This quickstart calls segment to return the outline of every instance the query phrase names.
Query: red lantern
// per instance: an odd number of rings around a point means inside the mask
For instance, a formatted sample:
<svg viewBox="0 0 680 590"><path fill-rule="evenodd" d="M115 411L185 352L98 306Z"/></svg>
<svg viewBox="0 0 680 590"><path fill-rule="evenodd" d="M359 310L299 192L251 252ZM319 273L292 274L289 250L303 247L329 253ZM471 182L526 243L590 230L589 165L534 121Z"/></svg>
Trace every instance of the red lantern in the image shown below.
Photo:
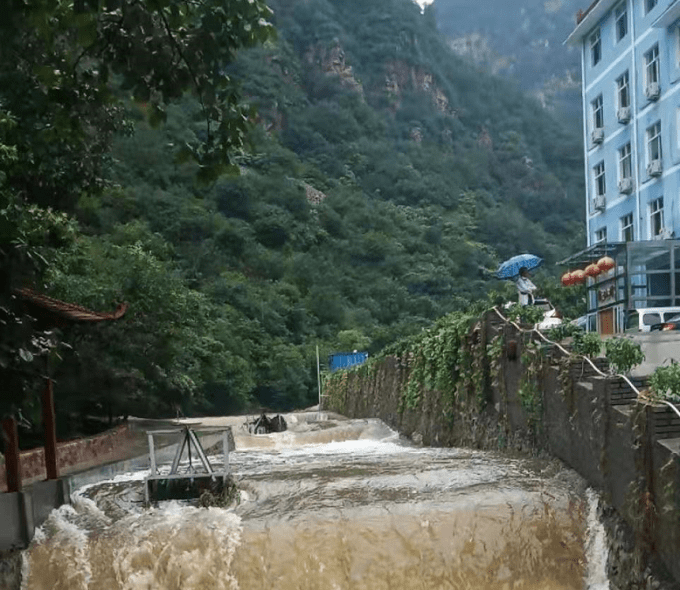
<svg viewBox="0 0 680 590"><path fill-rule="evenodd" d="M599 267L595 264L591 264L586 267L585 271L585 275L591 277L595 277L601 273L601 271Z"/></svg>
<svg viewBox="0 0 680 590"><path fill-rule="evenodd" d="M573 280L572 273L568 272L564 274L563 274L561 278L561 282L565 287L569 286L573 284Z"/></svg>
<svg viewBox="0 0 680 590"><path fill-rule="evenodd" d="M598 260L597 265L601 272L606 272L612 269L615 265L615 261L610 257L606 256Z"/></svg>
<svg viewBox="0 0 680 590"><path fill-rule="evenodd" d="M586 274L583 270L577 269L579 270L574 271L571 273L572 277L572 284L580 284L584 282L585 280Z"/></svg>

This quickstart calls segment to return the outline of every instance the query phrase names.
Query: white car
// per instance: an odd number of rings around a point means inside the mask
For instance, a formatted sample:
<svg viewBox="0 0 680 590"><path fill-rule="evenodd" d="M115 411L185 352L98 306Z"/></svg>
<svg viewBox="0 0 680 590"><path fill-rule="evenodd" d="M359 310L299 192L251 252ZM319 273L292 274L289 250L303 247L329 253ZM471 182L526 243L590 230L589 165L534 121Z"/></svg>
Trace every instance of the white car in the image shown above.
<svg viewBox="0 0 680 590"><path fill-rule="evenodd" d="M544 315L541 321L534 325L534 328L542 331L544 330L548 330L562 324L563 321L558 312L550 302L548 299L538 298L533 301L532 306L544 310ZM502 306L506 309L512 307L516 303L510 302Z"/></svg>
<svg viewBox="0 0 680 590"><path fill-rule="evenodd" d="M543 319L535 325L535 328L542 331L551 329L562 324L563 321L559 314L552 304L546 299L536 299L533 304L535 307L539 307L545 311Z"/></svg>

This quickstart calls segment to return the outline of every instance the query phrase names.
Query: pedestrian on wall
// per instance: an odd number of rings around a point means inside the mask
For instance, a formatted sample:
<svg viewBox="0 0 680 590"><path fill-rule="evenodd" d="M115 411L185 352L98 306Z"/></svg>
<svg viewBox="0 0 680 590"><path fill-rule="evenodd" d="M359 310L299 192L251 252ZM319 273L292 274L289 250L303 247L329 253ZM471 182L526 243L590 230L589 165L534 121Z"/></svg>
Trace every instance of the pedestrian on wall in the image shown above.
<svg viewBox="0 0 680 590"><path fill-rule="evenodd" d="M520 305L525 306L533 302L534 298L533 294L537 288L530 279L529 271L525 266L519 269L519 275L516 281L516 284L519 296L519 301Z"/></svg>

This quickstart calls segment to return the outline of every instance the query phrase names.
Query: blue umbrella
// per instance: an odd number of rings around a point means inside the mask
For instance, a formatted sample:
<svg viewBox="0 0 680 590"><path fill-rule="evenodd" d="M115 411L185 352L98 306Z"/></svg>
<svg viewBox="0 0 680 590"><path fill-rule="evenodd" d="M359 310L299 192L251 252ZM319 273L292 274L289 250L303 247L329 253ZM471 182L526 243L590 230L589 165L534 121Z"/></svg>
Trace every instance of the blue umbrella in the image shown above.
<svg viewBox="0 0 680 590"><path fill-rule="evenodd" d="M501 264L496 272L496 276L500 279L512 279L517 277L521 268L526 268L527 270L531 270L537 268L543 263L543 259L537 256L530 254L522 254L513 257Z"/></svg>

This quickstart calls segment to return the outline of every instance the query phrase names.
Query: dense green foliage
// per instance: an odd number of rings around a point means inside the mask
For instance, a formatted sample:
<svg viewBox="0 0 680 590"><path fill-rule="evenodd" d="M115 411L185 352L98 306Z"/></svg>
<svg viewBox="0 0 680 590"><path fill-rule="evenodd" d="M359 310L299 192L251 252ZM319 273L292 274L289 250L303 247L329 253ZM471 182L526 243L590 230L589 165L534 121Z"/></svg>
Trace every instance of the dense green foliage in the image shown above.
<svg viewBox="0 0 680 590"><path fill-rule="evenodd" d="M600 354L602 347L602 341L600 335L594 332L578 332L574 334L572 348L575 353L591 358L595 358Z"/></svg>
<svg viewBox="0 0 680 590"><path fill-rule="evenodd" d="M657 367L654 372L650 377L649 384L653 392L662 399L677 403L680 402L680 364L674 360L670 365Z"/></svg>
<svg viewBox="0 0 680 590"><path fill-rule="evenodd" d="M645 360L645 356L642 351L640 343L636 342L629 338L620 338L616 337L607 339L604 344L605 348L605 355L609 362L614 373L627 375L633 368L641 363Z"/></svg>
<svg viewBox="0 0 680 590"><path fill-rule="evenodd" d="M280 410L312 404L316 398L316 344L323 360L329 352L364 349L374 354L397 340L419 333L449 312L473 309L492 289L501 301L516 297L512 285L491 278L499 260L527 250L547 259L539 287L558 294L551 264L582 246L582 166L578 131L566 128L510 84L479 73L450 53L430 17L409 1L272 0L278 39L241 53L222 73L229 81L240 80L241 90L259 112L246 138L241 127L212 150L205 115L205 87L193 96L170 92L167 102L147 97L121 73L105 88L126 100L101 107L119 109L99 152L91 151L98 181L91 186L73 171L74 188L45 201L71 214L72 234L50 247L48 267L36 275L51 295L99 310L109 310L122 301L130 303L125 317L115 323L64 329L63 340L73 348L53 370L59 407L78 414L233 412L264 406ZM431 356L467 372L474 360L454 357L434 339L423 351L423 387L448 377L445 371L425 369ZM214 175L214 158L239 166L240 175L222 175L212 184L196 183ZM454 315L434 325L462 338L468 317ZM8 182L7 186L26 203L39 200ZM194 146L195 158L185 161L176 157L183 146ZM579 296L560 293L566 306L578 311ZM421 381L415 380L405 404L415 403ZM74 156L87 150L89 143L75 139ZM22 174L27 177L32 164L25 162ZM236 150L244 138L248 150Z"/></svg>

